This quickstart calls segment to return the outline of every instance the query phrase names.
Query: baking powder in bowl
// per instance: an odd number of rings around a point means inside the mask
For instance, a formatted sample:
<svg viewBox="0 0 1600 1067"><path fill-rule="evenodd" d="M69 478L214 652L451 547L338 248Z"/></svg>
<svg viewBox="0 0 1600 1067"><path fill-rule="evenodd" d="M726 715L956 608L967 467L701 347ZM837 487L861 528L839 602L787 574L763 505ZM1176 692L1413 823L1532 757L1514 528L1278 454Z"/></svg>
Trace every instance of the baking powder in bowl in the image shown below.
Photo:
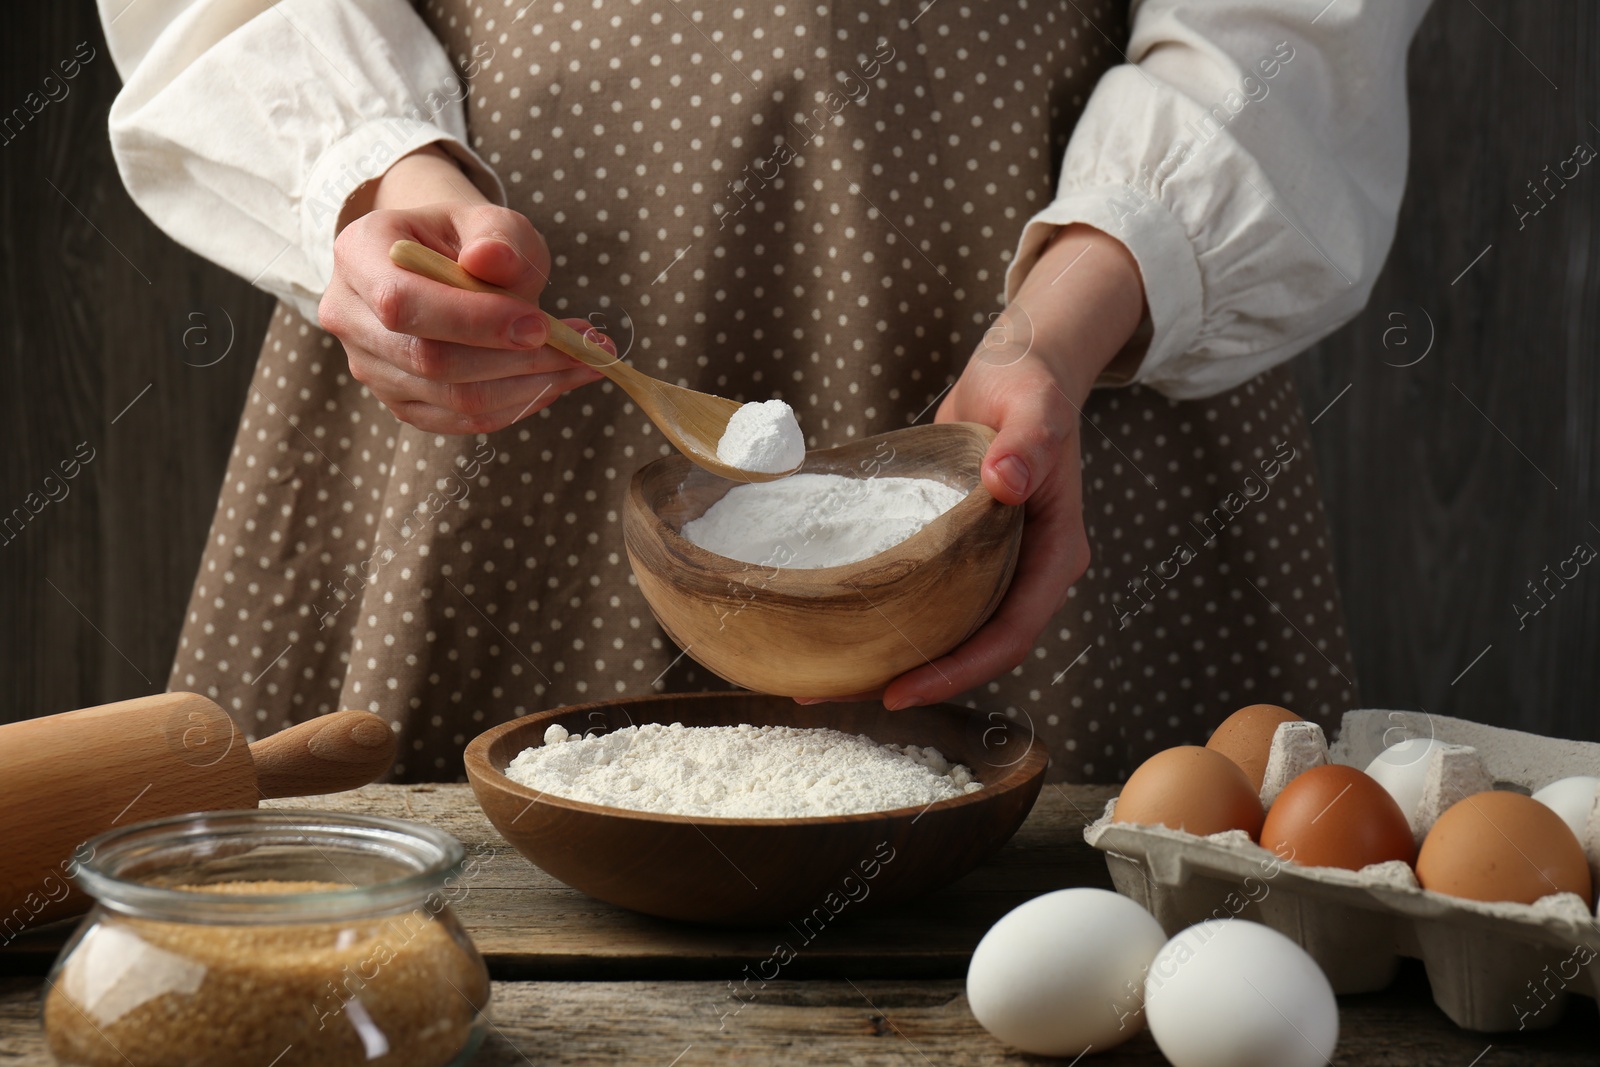
<svg viewBox="0 0 1600 1067"><path fill-rule="evenodd" d="M786 819L882 811L929 804L982 789L967 767L952 764L934 748L880 744L863 735L850 735L833 729L762 726L687 727L676 723L632 726L593 736L570 735L559 723L547 728L544 746L525 749L511 761L505 772L516 783L559 797L630 810L724 818Z"/></svg>
<svg viewBox="0 0 1600 1067"><path fill-rule="evenodd" d="M963 499L965 492L932 479L897 477L854 478L833 474L798 474L776 481L743 485L731 489L702 516L683 525L682 536L701 547L731 559L768 566L814 569L856 562L878 554L907 539Z"/></svg>

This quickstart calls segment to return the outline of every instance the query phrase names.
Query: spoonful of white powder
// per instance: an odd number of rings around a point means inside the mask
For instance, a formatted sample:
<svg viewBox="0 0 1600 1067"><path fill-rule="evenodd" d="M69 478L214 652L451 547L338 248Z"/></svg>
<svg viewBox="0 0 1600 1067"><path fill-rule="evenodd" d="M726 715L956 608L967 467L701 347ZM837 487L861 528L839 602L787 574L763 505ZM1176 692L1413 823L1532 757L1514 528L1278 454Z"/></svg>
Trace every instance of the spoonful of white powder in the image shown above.
<svg viewBox="0 0 1600 1067"><path fill-rule="evenodd" d="M717 447L717 458L728 465L747 471L772 474L789 472L799 467L805 458L805 442L792 408L781 400L774 399L763 402L745 403L731 417Z"/></svg>

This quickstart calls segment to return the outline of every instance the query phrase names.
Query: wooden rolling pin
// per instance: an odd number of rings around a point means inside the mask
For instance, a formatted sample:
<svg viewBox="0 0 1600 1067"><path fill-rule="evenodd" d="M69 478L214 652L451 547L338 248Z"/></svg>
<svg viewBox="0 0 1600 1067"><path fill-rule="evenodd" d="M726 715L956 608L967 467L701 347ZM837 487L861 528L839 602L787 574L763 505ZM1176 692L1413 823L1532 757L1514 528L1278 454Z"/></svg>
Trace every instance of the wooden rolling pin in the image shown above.
<svg viewBox="0 0 1600 1067"><path fill-rule="evenodd" d="M69 883L75 849L88 838L117 826L194 811L254 808L260 799L338 792L372 782L389 768L395 755L396 739L385 721L365 711L341 711L302 723L249 745L230 717L212 701L192 693L166 693L0 726L0 894L0 946L26 929L85 910L90 902Z"/></svg>

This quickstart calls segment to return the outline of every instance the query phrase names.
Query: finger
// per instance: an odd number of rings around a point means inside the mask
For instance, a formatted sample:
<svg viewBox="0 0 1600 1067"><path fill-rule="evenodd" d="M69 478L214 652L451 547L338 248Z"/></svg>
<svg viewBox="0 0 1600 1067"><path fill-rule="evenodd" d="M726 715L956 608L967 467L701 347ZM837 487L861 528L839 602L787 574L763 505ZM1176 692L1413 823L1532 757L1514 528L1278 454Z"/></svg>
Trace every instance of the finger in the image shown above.
<svg viewBox="0 0 1600 1067"><path fill-rule="evenodd" d="M526 217L519 212L491 205L480 205L461 209L453 217L458 245L457 262L470 273L487 282L511 290L536 303L549 279L550 254L543 237Z"/></svg>
<svg viewBox="0 0 1600 1067"><path fill-rule="evenodd" d="M584 318L568 318L561 321L592 343L597 344L615 357L617 353L616 343ZM587 367L591 365L573 357L567 357L571 362L578 365Z"/></svg>
<svg viewBox="0 0 1600 1067"><path fill-rule="evenodd" d="M468 292L405 270L391 263L377 263L371 275L357 275L354 282L359 296L372 310L377 321L388 331L439 341L494 349L529 349L545 345L549 335L548 323L535 304L500 294Z"/></svg>
<svg viewBox="0 0 1600 1067"><path fill-rule="evenodd" d="M371 308L387 329L438 340L496 348L536 347L546 341L546 324L535 308L526 307L522 301L536 303L548 278L549 254L541 235L521 213L490 205L440 205L410 211L374 211L340 233L335 245L335 281L343 280L357 299ZM501 295L465 292L400 269L389 260L390 247L398 238L414 239L455 260L487 282L515 291L521 299Z"/></svg>
<svg viewBox="0 0 1600 1067"><path fill-rule="evenodd" d="M324 327L342 335L363 327L366 320L388 332L481 348L524 349L541 347L548 339L548 324L536 306L507 295L464 291L419 275L394 264L387 254L397 231L374 226L359 238L344 239L353 231L348 228L336 250L336 270L345 285L337 291L331 286L318 312Z"/></svg>
<svg viewBox="0 0 1600 1067"><path fill-rule="evenodd" d="M997 435L986 453L982 466L982 476L985 487L999 501L1006 504L1021 504L1052 479L1070 438L1076 433L1077 413L1046 375L1044 383L1030 382L1028 389L1009 389L995 402Z"/></svg>
<svg viewBox="0 0 1600 1067"><path fill-rule="evenodd" d="M569 318L561 320L591 342L597 344L615 356L617 355L617 348L614 341L586 319L578 318Z"/></svg>
<svg viewBox="0 0 1600 1067"><path fill-rule="evenodd" d="M548 345L523 352L481 347L412 336L387 329L373 311L347 292L342 296L326 296L318 312L325 327L335 331L344 343L358 380L371 384L357 365L359 356L364 354L392 365L400 373L438 383L476 382L529 374L553 373L580 365L576 361Z"/></svg>
<svg viewBox="0 0 1600 1067"><path fill-rule="evenodd" d="M566 318L561 321L583 337L589 343L598 345L613 357L612 362L618 361L616 344L595 326L587 320L582 318ZM577 361L588 365L587 359Z"/></svg>
<svg viewBox="0 0 1600 1067"><path fill-rule="evenodd" d="M544 386L535 391L532 399L525 403L510 405L496 410L471 415L419 401L399 401L388 405L398 418L427 432L455 435L466 435L495 432L528 417L549 406L562 394L594 380L594 374L584 367L551 375L537 376L545 380Z"/></svg>
<svg viewBox="0 0 1600 1067"><path fill-rule="evenodd" d="M346 351L363 353L369 359L389 365L390 373L379 380L386 382L407 378L440 385L484 382L533 374L549 374L571 369L579 364L570 357L549 346L525 352L511 352L431 341L384 332L350 339ZM371 384L356 368L357 357L352 355L352 369L357 371L358 380Z"/></svg>
<svg viewBox="0 0 1600 1067"><path fill-rule="evenodd" d="M486 414L535 400L547 389L559 394L563 374L575 374L574 385L600 378L599 372L582 365L576 365L568 358L551 350L552 359L559 358L559 364L544 372L465 382L439 382L408 374L382 359L363 352L351 357L352 374L375 394L391 405L404 402L417 403L469 416Z"/></svg>

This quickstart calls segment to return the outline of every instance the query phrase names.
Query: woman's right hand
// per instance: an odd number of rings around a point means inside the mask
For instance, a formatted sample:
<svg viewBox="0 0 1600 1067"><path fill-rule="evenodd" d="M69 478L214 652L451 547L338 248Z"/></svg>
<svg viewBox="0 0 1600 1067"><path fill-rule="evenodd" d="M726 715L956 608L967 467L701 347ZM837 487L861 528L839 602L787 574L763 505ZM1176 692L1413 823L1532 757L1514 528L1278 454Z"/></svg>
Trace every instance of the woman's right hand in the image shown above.
<svg viewBox="0 0 1600 1067"><path fill-rule="evenodd" d="M445 434L474 434L496 431L549 405L562 393L602 377L600 373L547 346L547 325L534 306L547 282L551 257L542 237L523 214L488 203L441 150L430 148L403 158L346 209L347 221L335 242L333 274L319 307L321 325L344 344L352 374L400 419L426 431ZM473 276L521 295L528 303L503 295L465 292L402 269L389 260L390 247L400 238L416 241L453 258ZM580 318L566 322L612 350L612 343Z"/></svg>

